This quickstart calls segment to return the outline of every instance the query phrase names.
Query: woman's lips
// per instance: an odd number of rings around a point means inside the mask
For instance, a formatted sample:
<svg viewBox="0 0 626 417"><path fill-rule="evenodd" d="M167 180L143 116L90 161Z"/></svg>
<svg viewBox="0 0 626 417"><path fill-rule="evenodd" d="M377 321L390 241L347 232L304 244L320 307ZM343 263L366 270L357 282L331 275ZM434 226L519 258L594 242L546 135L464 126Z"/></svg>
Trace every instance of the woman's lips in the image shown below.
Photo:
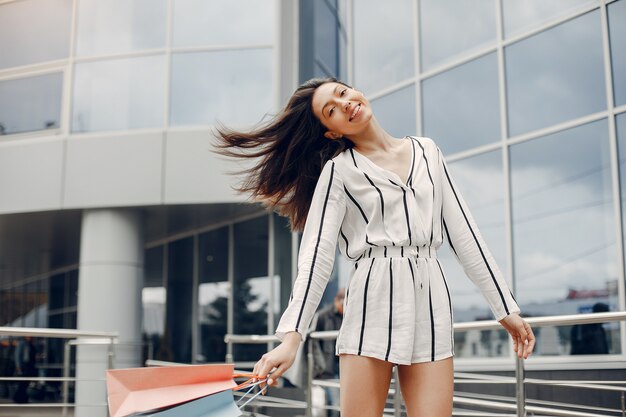
<svg viewBox="0 0 626 417"><path fill-rule="evenodd" d="M349 120L349 121L353 121L356 118L360 116L361 110L361 104L358 104L353 111L353 112Z"/></svg>

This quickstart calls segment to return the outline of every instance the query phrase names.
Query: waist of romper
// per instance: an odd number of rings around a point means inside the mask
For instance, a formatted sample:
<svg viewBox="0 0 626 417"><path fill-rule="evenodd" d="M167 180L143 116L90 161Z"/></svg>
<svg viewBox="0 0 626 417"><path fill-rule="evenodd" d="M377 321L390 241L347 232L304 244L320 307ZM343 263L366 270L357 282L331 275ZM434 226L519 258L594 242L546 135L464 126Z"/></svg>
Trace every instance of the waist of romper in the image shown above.
<svg viewBox="0 0 626 417"><path fill-rule="evenodd" d="M367 258L380 258L403 257L428 258L437 258L437 253L436 248L429 246L373 246L364 251L354 262Z"/></svg>

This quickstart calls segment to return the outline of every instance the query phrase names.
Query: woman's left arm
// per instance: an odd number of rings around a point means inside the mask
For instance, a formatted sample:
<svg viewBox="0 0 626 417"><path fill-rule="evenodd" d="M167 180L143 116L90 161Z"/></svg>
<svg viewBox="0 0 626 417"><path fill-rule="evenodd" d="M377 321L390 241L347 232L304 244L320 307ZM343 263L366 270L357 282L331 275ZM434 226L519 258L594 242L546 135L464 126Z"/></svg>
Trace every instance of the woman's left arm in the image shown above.
<svg viewBox="0 0 626 417"><path fill-rule="evenodd" d="M535 340L532 330L526 321L519 316L520 309L504 278L502 273L486 244L472 216L470 211L449 171L441 150L436 145L442 196L442 213L444 230L453 253L463 268L466 274L481 291L488 303L496 319L509 333L513 339L514 349L518 356L527 358L534 348Z"/></svg>

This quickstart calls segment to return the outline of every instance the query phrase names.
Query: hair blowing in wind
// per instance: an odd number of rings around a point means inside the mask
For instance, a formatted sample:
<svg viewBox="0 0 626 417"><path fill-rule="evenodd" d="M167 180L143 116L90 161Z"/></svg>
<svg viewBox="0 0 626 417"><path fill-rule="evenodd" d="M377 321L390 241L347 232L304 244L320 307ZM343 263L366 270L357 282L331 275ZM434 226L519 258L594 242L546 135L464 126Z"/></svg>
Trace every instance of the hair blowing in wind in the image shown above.
<svg viewBox="0 0 626 417"><path fill-rule="evenodd" d="M344 150L353 146L352 142L345 138L330 140L323 136L326 129L313 113L312 98L316 88L327 82L337 82L349 86L334 78L313 78L300 85L295 91L284 108L270 121L253 130L244 132L230 129L221 125L215 128L215 136L217 140L213 147L215 152L228 157L241 158L260 158L252 168L228 172L233 175L245 175L239 186L233 187L238 192L251 194L251 199L263 203L281 215L289 218L291 230L302 231L318 178L325 163Z"/></svg>

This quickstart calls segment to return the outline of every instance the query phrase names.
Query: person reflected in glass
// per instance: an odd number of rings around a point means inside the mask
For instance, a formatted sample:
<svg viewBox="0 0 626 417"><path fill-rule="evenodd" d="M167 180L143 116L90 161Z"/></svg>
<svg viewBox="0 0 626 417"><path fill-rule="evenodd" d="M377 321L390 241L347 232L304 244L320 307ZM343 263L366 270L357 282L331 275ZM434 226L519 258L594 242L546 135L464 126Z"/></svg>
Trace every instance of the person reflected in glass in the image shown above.
<svg viewBox="0 0 626 417"><path fill-rule="evenodd" d="M323 340L315 340L313 344L314 379L320 379L333 380L339 378L339 357L335 355L336 345L336 339L327 339ZM315 323L315 331L335 331L341 328L343 317L343 306L345 298L345 288L338 289L332 303L319 310L313 320ZM331 406L339 406L339 390L333 387L323 386L325 397L326 405ZM339 413L335 410L331 410L326 414L330 417L339 417Z"/></svg>
<svg viewBox="0 0 626 417"><path fill-rule="evenodd" d="M250 131L240 131L221 126L215 128L214 150L221 155L240 159L256 158L255 165L233 173L246 176L236 189L290 219L291 231L302 231L297 274L287 306L274 333L282 343L263 355L252 370L262 380L261 389L277 384L280 377L293 364L299 345L303 341L332 271L337 245L342 256L353 264L346 286L343 321L336 343L340 372L340 408L342 417L381 417L387 399L393 367L397 366L400 385L408 416L450 417L452 410L453 386L453 319L450 292L443 269L436 256L437 250L444 242L448 244L467 275L482 292L496 318L511 336L514 350L520 358L527 358L533 351L535 339L532 329L523 318L503 275L486 245L460 192L451 176L439 147L432 138L416 136L393 137L380 125L367 98L358 90L335 78L313 78L299 86L282 109L273 119Z"/></svg>
<svg viewBox="0 0 626 417"><path fill-rule="evenodd" d="M571 355L590 354L608 354L610 349L607 335L602 323L591 323L572 326L570 334L571 340ZM592 309L592 313L609 312L609 307L606 303L598 302L593 305Z"/></svg>

